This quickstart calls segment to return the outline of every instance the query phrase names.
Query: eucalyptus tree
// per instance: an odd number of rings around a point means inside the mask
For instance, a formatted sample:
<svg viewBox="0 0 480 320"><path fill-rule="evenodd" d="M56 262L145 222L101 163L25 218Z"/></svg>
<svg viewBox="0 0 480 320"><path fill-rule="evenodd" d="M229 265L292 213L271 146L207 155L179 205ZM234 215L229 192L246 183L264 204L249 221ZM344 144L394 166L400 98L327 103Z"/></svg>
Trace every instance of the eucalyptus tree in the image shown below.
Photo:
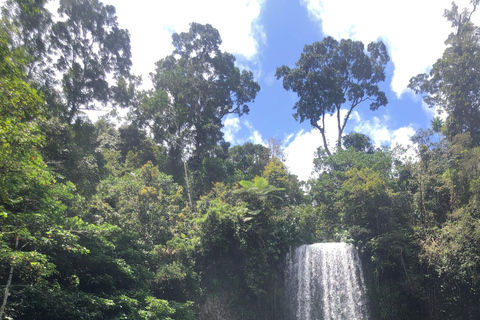
<svg viewBox="0 0 480 320"><path fill-rule="evenodd" d="M466 8L460 11L454 2L450 10L446 10L444 15L451 24L454 31L450 34L445 42L447 46L441 58L436 61L429 73L419 74L410 80L409 88L415 92L425 94L423 100L430 107L437 107L448 116L444 127L447 139L451 141L456 135L466 132L470 132L475 146L480 145L480 74L479 70L480 62L480 29L471 22L472 14L476 11L479 1L475 0L471 1L473 8L470 10Z"/></svg>
<svg viewBox="0 0 480 320"><path fill-rule="evenodd" d="M338 131L337 148L342 146L342 134L354 108L363 102L370 101L370 110L377 110L380 106L384 106L388 103L385 93L378 88L377 84L386 79L384 70L389 58L385 45L381 41L369 43L366 53L363 42L343 39L339 42L331 37L327 37L320 42L305 46L300 58L296 63L296 69L285 66L277 68L276 75L277 79L283 78L283 88L297 93L300 99L295 105L296 112L294 115L295 119L301 122L309 120L311 125L319 130L322 136L324 149L331 156L326 135L325 124L326 116L336 114ZM342 117L342 107L346 108L347 114Z"/></svg>
<svg viewBox="0 0 480 320"><path fill-rule="evenodd" d="M157 142L167 145L171 164L171 171L177 180L181 176L180 172L185 170L185 178L188 179L186 164L188 160L194 166L199 165L202 158L209 155L217 144L223 137L221 130L223 126L222 119L229 114L236 114L240 116L249 112L248 103L253 101L260 89L258 83L254 81L252 72L238 69L235 65L235 58L232 54L220 51L220 46L222 42L218 31L210 25L191 23L189 32L176 33L172 36L174 51L168 56L157 62L155 72L151 74L154 90L149 92L139 110L144 124L150 127L155 136ZM182 171L181 162L185 165Z"/></svg>

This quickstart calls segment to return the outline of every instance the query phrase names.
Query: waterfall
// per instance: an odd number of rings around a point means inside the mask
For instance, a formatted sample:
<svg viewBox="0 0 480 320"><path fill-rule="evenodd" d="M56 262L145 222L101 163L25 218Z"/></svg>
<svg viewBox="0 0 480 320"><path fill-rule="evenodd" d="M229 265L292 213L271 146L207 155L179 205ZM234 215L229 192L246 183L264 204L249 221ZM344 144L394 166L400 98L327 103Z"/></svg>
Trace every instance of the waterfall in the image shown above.
<svg viewBox="0 0 480 320"><path fill-rule="evenodd" d="M353 245L344 243L320 243L311 245L304 245L293 250L287 256L285 275L285 293L290 313L288 320L367 320L369 315L362 269L358 254Z"/></svg>

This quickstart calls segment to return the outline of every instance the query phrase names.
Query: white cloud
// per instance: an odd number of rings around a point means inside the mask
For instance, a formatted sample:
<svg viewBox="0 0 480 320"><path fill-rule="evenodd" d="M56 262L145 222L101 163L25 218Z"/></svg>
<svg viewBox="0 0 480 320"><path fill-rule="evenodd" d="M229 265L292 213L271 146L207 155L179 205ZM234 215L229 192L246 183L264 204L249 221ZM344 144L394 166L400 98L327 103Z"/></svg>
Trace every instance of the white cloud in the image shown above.
<svg viewBox="0 0 480 320"><path fill-rule="evenodd" d="M361 119L360 115L357 114L357 118L351 123L355 124L352 130L370 136L375 146L380 147L384 145L394 147L398 145L405 147L411 145L410 139L415 133L415 129L411 125L402 127L395 130L389 129L388 124L389 119L388 116L378 117L374 117L370 120Z"/></svg>
<svg viewBox="0 0 480 320"><path fill-rule="evenodd" d="M375 147L388 146L392 149L398 146L406 150L406 154L403 155L407 158L414 159L415 157L414 145L410 139L416 132L414 128L410 125L401 127L395 130L389 129L388 124L389 119L386 115L381 118L374 117L370 120L363 120L358 114L358 118L354 120L357 123L354 127L353 131L368 135L372 140Z"/></svg>
<svg viewBox="0 0 480 320"><path fill-rule="evenodd" d="M416 133L414 129L412 127L408 126L409 127L402 127L396 130L391 133L392 140L391 141L391 148L395 147L396 146L401 146L407 148L412 147L414 143L410 140L412 136Z"/></svg>
<svg viewBox="0 0 480 320"><path fill-rule="evenodd" d="M265 143L262 138L261 134L256 130L255 129L249 137L248 140L252 142L254 144L258 144L265 145Z"/></svg>
<svg viewBox="0 0 480 320"><path fill-rule="evenodd" d="M283 140L282 148L286 148L286 146L290 143L291 139L293 139L295 135L295 134L292 133L284 136L286 137Z"/></svg>
<svg viewBox="0 0 480 320"><path fill-rule="evenodd" d="M239 145L244 143L248 141L256 144L260 144L266 146L266 144L262 137L261 133L255 129L251 122L245 119L239 120L238 116L232 115L228 115L223 122L224 127L222 129L224 136L225 141L229 142L233 145Z"/></svg>
<svg viewBox="0 0 480 320"><path fill-rule="evenodd" d="M224 122L224 126L222 130L224 134L224 140L233 144L235 143L235 135L240 131L241 127L239 118L232 115L228 115L225 120Z"/></svg>
<svg viewBox="0 0 480 320"><path fill-rule="evenodd" d="M391 85L392 89L399 96L405 91L410 78L429 69L432 64L441 56L445 48L444 42L451 31L450 24L443 16L444 9L450 9L452 0L407 0L401 1L365 0L361 1L355 0L301 0L313 19L322 23L323 32L338 39L349 38L362 41L366 44L381 38L389 48L389 52L395 67L394 75ZM455 0L459 8L469 7L469 0ZM473 18L476 25L480 20L480 15L476 14Z"/></svg>
<svg viewBox="0 0 480 320"><path fill-rule="evenodd" d="M308 180L313 170L313 164L314 154L318 147L323 145L323 139L318 129L312 128L312 130L307 132L302 130L296 134L293 140L285 149L287 158L286 163L287 166L293 174L297 175L300 180ZM327 143L331 152L334 152L338 135L337 122L336 116L332 115L328 115L325 121ZM346 114L347 110L343 109L341 113L342 117ZM352 117L358 117L358 114L352 112Z"/></svg>
<svg viewBox="0 0 480 320"><path fill-rule="evenodd" d="M385 145L389 146L393 148L398 145L408 149L407 156L414 157L411 140L410 139L415 133L413 126L406 126L396 129L390 129L388 126L389 117L385 116L381 118L374 117L370 120L364 120L358 112L354 111L351 116L350 121L354 131L368 135L372 140L375 146L378 147ZM319 146L323 146L323 141L320 133L317 129L313 128L309 131L301 131L296 134L292 142L286 148L287 159L286 164L292 173L298 176L299 180L308 180L313 170L313 165L314 153ZM326 121L327 134L330 150L334 151L338 131L336 127L336 118L333 116L329 116ZM342 110L343 116L347 110Z"/></svg>
<svg viewBox="0 0 480 320"><path fill-rule="evenodd" d="M144 80L148 80L148 74L154 70L154 63L172 52L173 48L171 44L171 34L175 32L186 32L189 28L189 23L196 22L204 24L209 23L218 30L223 41L222 50L235 54L243 55L246 59L253 59L257 53L259 43L265 42L265 34L262 27L259 23L258 19L264 0L206 0L202 1L194 0L158 1L139 0L135 1L121 0L104 0L104 4L113 4L116 8L120 27L128 29L131 35L132 53L133 58L134 72L143 76Z"/></svg>
<svg viewBox="0 0 480 320"><path fill-rule="evenodd" d="M357 112L357 118L351 123L354 124L353 131L365 134L371 137L373 143L376 147L380 147L384 145L388 145L392 139L391 133L387 126L389 120L388 116L378 117L372 117L371 120L362 120L360 116Z"/></svg>
<svg viewBox="0 0 480 320"><path fill-rule="evenodd" d="M266 146L266 144L263 140L261 135L259 131L255 129L251 123L247 120L244 120L243 123L248 130L249 130L250 134L247 139L247 141L249 141L255 144L260 144Z"/></svg>
<svg viewBox="0 0 480 320"><path fill-rule="evenodd" d="M433 107L429 107L423 100L422 103L422 109L429 119L430 119L434 117L440 117L444 122L447 118L447 113L442 111L440 107L437 106Z"/></svg>
<svg viewBox="0 0 480 320"><path fill-rule="evenodd" d="M321 144L321 135L317 129L306 132L303 130L296 134L294 139L285 150L287 158L286 160L286 164L292 174L297 175L299 179L305 181L310 178L313 168L313 164L314 154L316 150Z"/></svg>

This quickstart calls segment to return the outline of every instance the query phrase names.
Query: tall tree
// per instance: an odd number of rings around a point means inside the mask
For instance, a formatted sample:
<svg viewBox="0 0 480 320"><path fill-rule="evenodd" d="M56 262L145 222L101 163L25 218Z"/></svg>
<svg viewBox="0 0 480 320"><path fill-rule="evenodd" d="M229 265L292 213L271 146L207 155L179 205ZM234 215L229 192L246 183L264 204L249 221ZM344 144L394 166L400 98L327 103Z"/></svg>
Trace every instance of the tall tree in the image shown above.
<svg viewBox="0 0 480 320"><path fill-rule="evenodd" d="M68 123L72 123L73 119L77 116L81 109L91 110L97 108L95 102L105 105L110 102L113 95L111 86L108 82L109 77L117 78L128 74L131 65L130 38L128 31L118 27L117 19L114 6L105 5L97 0L60 0L59 14L62 19L53 25L51 38L52 46L57 57L55 67L62 75L62 82L63 98L65 106L64 115Z"/></svg>
<svg viewBox="0 0 480 320"><path fill-rule="evenodd" d="M277 80L283 77L283 88L297 93L300 99L295 105L296 112L293 117L301 122L309 119L311 125L319 130L322 136L324 148L328 155L332 155L328 145L325 129L325 116L336 114L338 131L337 148L342 146L342 134L354 108L363 102L370 101L370 110L376 110L381 106L385 106L388 102L384 92L379 89L377 84L385 79L384 69L389 59L385 45L381 42L373 42L368 45L366 53L363 42L343 39L339 42L331 37L327 37L320 42L305 46L300 58L296 63L297 67L292 69L286 65L276 69ZM347 112L342 118L341 107L346 107Z"/></svg>
<svg viewBox="0 0 480 320"><path fill-rule="evenodd" d="M283 148L284 141L278 137L273 137L273 136L268 138L266 142L268 147L270 150L270 154L271 158L276 158L283 162L286 161L287 155L286 155L284 147Z"/></svg>
<svg viewBox="0 0 480 320"><path fill-rule="evenodd" d="M47 67L49 60L49 35L51 34L52 20L52 15L45 7L47 0L38 0L34 1L24 0L8 0L2 9L3 27L9 32L13 47L22 47L29 56L29 60L25 66L27 77L29 81L44 84L53 77L52 69Z"/></svg>
<svg viewBox="0 0 480 320"><path fill-rule="evenodd" d="M415 92L425 94L424 101L429 107L437 107L448 116L445 125L446 138L451 141L457 135L468 131L471 135L474 146L480 145L480 53L480 43L479 28L471 23L471 15L476 11L479 1L471 0L473 8L471 10L466 8L459 12L458 6L453 3L451 10L446 10L444 15L451 24L454 31L450 34L445 42L447 46L441 58L437 60L428 74L419 74L410 80L409 88Z"/></svg>
<svg viewBox="0 0 480 320"><path fill-rule="evenodd" d="M48 169L40 154L39 149L44 137L40 132L38 124L45 116L43 101L34 89L26 81L25 66L27 62L26 55L18 49L12 51L11 39L5 29L0 29L0 151L0 214L0 245L2 249L0 255L0 277L2 281L3 299L0 308L0 319L10 315L16 308L9 308L7 302L11 301L10 293L23 291L26 287L36 290L43 285L43 281L55 272L55 266L47 252L51 249L58 250L84 250L76 244L78 236L73 235L72 227L64 228L67 223L65 203L75 197L70 193L72 184L66 185L55 183L54 176Z"/></svg>
<svg viewBox="0 0 480 320"><path fill-rule="evenodd" d="M156 69L152 76L154 91L150 93L141 108L145 121L151 128L158 142L164 143L168 146L172 167L171 171L177 180L181 171L188 171L181 168L189 159L194 167L200 164L202 158L214 149L215 145L222 139L223 135L221 131L223 117L231 113L242 115L249 112L248 103L254 100L260 89L258 83L254 81L252 71L241 71L235 65L235 58L232 54L221 51L219 47L222 41L217 30L210 25L203 25L196 23L191 23L189 32L172 35L174 49L173 53L156 63Z"/></svg>

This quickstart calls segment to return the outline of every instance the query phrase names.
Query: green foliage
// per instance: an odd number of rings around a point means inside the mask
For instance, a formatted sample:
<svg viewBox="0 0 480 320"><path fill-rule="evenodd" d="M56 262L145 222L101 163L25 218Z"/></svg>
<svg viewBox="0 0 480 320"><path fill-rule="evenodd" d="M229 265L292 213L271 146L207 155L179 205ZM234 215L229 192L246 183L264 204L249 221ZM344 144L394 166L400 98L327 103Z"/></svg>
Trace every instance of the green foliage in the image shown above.
<svg viewBox="0 0 480 320"><path fill-rule="evenodd" d="M268 184L268 182L265 178L261 177L257 177L251 181L247 181L243 180L239 182L239 184L250 192L253 193L264 196L273 191L277 190L278 189L273 186Z"/></svg>
<svg viewBox="0 0 480 320"><path fill-rule="evenodd" d="M52 48L58 56L54 65L56 69L63 73L62 84L63 97L66 108L64 115L70 125L81 109L95 109L94 101L104 104L110 102L112 94L106 77L110 75L116 78L120 75L124 76L128 74L131 65L130 40L127 30L119 28L114 7L110 5L104 5L97 0L61 0L58 12L63 19L56 22L52 27L52 35L51 40Z"/></svg>
<svg viewBox="0 0 480 320"><path fill-rule="evenodd" d="M56 183L54 176L48 169L39 151L43 138L38 127L44 116L42 101L35 91L27 84L23 68L25 61L17 53L10 51L7 45L9 39L2 33L0 65L0 87L3 91L0 111L0 133L1 139L0 168L1 176L0 180L1 198L0 206L2 214L0 226L1 233L0 244L2 250L0 262L2 277L6 282L4 289L6 298L12 291L11 305L5 305L6 299L2 302L1 315L27 312L28 306L19 304L15 298L23 295L31 289L40 291L49 286L49 281L59 273L58 261L52 252L58 252L65 256L69 254L85 254L90 251L79 243L78 225L68 217L70 213L82 199L74 194L74 185Z"/></svg>
<svg viewBox="0 0 480 320"><path fill-rule="evenodd" d="M425 93L424 102L431 107L437 107L448 116L445 125L445 134L449 140L453 139L456 135L467 132L471 134L473 144L477 147L480 143L480 111L477 101L480 76L478 69L480 63L479 54L480 45L477 26L473 25L471 17L478 5L478 1L471 1L473 10L466 9L459 11L458 6L453 2L451 10L446 10L444 15L451 24L454 30L445 42L447 46L441 58L436 61L428 74L419 74L410 80L409 88L418 93Z"/></svg>
<svg viewBox="0 0 480 320"><path fill-rule="evenodd" d="M389 60L385 45L381 42L373 42L368 45L366 54L363 42L343 39L339 42L331 37L326 37L320 42L305 46L303 52L294 69L284 66L277 68L276 75L278 79L283 78L284 89L296 92L300 99L295 105L296 112L294 115L295 119L301 122L309 120L311 125L319 130L322 136L324 148L328 155L332 154L328 148L325 133L325 115L336 114L338 121L338 134L337 145L339 150L342 145L342 134L352 111L356 106L365 101L371 101L369 109L374 110L387 104L386 94L378 88L377 83L385 80L384 68ZM347 102L347 115L342 118L340 112Z"/></svg>
<svg viewBox="0 0 480 320"><path fill-rule="evenodd" d="M108 223L120 226L122 230L139 232L145 242L153 244L166 243L173 235L171 227L175 225L179 218L178 214L182 213L182 190L178 185L174 184L171 177L162 173L149 162L142 168L118 178L110 177L102 182L98 187L93 203L94 205L91 212L92 220L98 223Z"/></svg>
<svg viewBox="0 0 480 320"><path fill-rule="evenodd" d="M28 80L32 80L36 84L44 84L52 78L53 73L51 69L47 67L48 62L49 38L52 22L51 13L44 7L47 1L41 0L34 1L26 0L7 0L2 10L2 30L8 33L12 40L10 44L12 48L24 50L28 57L23 67L26 72L26 76Z"/></svg>
<svg viewBox="0 0 480 320"><path fill-rule="evenodd" d="M196 319L195 314L192 307L194 305L190 302L182 304L181 303L169 302L165 300L158 299L151 297L147 297L147 304L146 311L140 311L141 319L148 320L162 319L167 320L192 320Z"/></svg>
<svg viewBox="0 0 480 320"><path fill-rule="evenodd" d="M273 200L282 203L281 197L274 194L285 190L270 185L264 177L258 177L251 181L240 181L241 189L232 189L222 184L217 184L210 195L199 202L198 210L201 215L197 221L199 229L200 243L203 255L199 258L203 273L203 281L207 294L217 296L229 297L227 305L222 308L230 309L230 318L238 319L253 317L267 317L272 319L279 316L279 311L274 307L277 297L273 294L276 289L279 275L271 270L278 270L279 262L289 244L293 242L295 226L292 222L292 211L284 208L280 205L272 206ZM202 310L203 314L207 312L205 306ZM268 312L273 308L274 313Z"/></svg>
<svg viewBox="0 0 480 320"><path fill-rule="evenodd" d="M233 182L236 182L242 180L252 180L257 176L261 176L262 172L269 162L270 160L270 151L264 146L248 142L244 144L233 147L228 150L228 158L235 170L235 176L241 177Z"/></svg>
<svg viewBox="0 0 480 320"><path fill-rule="evenodd" d="M371 153L375 150L371 142L369 137L365 135L360 133L353 132L349 134L342 137L343 145L348 150L351 146L354 150L362 152Z"/></svg>
<svg viewBox="0 0 480 320"><path fill-rule="evenodd" d="M194 170L198 168L204 157L208 156L218 142L222 140L222 119L228 114L234 113L240 115L248 113L248 103L254 100L260 89L259 85L253 80L253 74L248 71L241 71L234 65L235 57L231 54L222 52L219 47L222 42L218 31L211 26L192 23L189 32L176 34L172 36L174 51L171 55L157 62L155 72L152 76L154 91L146 93L143 102L135 112L139 123L151 129L157 142L162 144L166 144L169 156L169 172L174 176L176 181L181 182L184 171L183 165L188 159Z"/></svg>
<svg viewBox="0 0 480 320"><path fill-rule="evenodd" d="M374 319L479 319L480 223L480 154L476 106L478 30L469 20L479 1L473 1L473 10L460 12L455 5L445 15L457 32L450 35L444 55L433 67L431 73L412 78L411 89L426 93L425 102L442 107L449 117L445 123L437 118L432 121L432 130L419 130L414 137L416 159L404 159L404 150L375 149L367 136L357 133L341 136L353 108L370 98L372 111L387 103L384 94L378 89L388 57L382 43L369 44L366 52L360 42L327 38L306 48L295 69L280 67L276 75L283 78L286 89L299 93L296 117L324 131L322 119L348 104L350 113L338 125L343 144L334 154L319 147L314 161L316 176L303 187L284 165L278 141L270 140L271 149L250 143L232 147L222 140L222 120L227 113L245 114L260 89L251 73L237 69L233 55L221 51L219 32L209 25L192 24L189 32L173 35L174 53L156 63L153 91L138 91L139 79L130 75L129 32L118 27L114 7L87 0L61 0L60 5L61 20L53 23L44 1L11 0L3 10L0 38L0 284L7 301L0 308L0 318L27 319L161 319L184 320L221 318L230 319L282 319L282 267L285 253L293 246L321 241L344 241L353 243L361 252ZM130 107L128 122L119 128L105 118L92 125L79 110L97 108L97 103ZM59 89L51 70L60 71L63 86ZM110 76L118 80L115 87L106 82ZM189 179L191 188L180 186ZM186 195L194 196L187 207Z"/></svg>

